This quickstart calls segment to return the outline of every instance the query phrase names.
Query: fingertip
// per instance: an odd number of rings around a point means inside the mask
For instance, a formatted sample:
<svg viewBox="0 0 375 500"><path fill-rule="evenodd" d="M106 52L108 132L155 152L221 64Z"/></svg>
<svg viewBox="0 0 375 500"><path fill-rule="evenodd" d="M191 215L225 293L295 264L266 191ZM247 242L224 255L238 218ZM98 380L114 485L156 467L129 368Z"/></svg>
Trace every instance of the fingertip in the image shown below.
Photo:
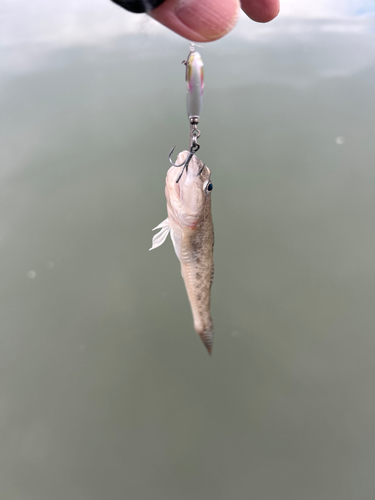
<svg viewBox="0 0 375 500"><path fill-rule="evenodd" d="M260 23L264 23L269 22L276 18L279 13L280 9L280 4L279 0L242 0L242 8L245 13L253 20Z"/></svg>
<svg viewBox="0 0 375 500"><path fill-rule="evenodd" d="M202 0L167 0L157 8L150 12L150 16L180 35L192 41L203 42L214 41L226 35L235 25L238 19L240 7L239 0L223 0L221 3L216 0L207 0L203 2Z"/></svg>

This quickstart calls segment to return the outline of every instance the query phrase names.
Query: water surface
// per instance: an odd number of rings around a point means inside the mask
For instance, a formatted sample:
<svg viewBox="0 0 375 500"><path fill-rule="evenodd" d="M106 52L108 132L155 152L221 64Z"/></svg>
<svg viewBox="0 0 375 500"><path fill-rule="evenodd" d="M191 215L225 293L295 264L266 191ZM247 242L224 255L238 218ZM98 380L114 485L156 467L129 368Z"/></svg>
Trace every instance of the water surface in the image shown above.
<svg viewBox="0 0 375 500"><path fill-rule="evenodd" d="M153 228L166 217L164 186L169 148L186 149L188 140L182 60L187 55L187 42L144 34L119 37L111 45L17 48L39 54L23 66L11 47L3 47L4 65L2 83L0 202L1 281L0 366L0 497L17 500L187 499L332 500L371 500L375 493L374 383L375 265L374 85L375 79L373 34L367 31L350 34L311 25L302 30L250 41L235 35L200 49L205 62L206 84L199 157L212 169L215 236L215 276L211 303L216 335L211 358L194 332L188 301L171 241L149 254Z"/></svg>

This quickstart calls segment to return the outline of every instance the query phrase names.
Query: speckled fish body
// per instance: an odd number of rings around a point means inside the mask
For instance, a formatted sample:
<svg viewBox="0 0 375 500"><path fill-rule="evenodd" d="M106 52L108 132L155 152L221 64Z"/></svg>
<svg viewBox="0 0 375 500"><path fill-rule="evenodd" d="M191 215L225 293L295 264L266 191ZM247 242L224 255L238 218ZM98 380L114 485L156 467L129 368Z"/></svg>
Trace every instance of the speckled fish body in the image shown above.
<svg viewBox="0 0 375 500"><path fill-rule="evenodd" d="M211 198L212 184L210 178L210 170L194 155L178 183L175 182L181 170L172 166L167 172L165 192L167 201L168 218L154 229L162 229L153 239L152 249L161 245L170 233L174 248L181 265L181 269L192 311L195 329L210 354L213 342L213 324L210 312L210 294L214 271L213 256L214 235L211 211ZM185 151L178 155L177 164L183 163L189 153Z"/></svg>

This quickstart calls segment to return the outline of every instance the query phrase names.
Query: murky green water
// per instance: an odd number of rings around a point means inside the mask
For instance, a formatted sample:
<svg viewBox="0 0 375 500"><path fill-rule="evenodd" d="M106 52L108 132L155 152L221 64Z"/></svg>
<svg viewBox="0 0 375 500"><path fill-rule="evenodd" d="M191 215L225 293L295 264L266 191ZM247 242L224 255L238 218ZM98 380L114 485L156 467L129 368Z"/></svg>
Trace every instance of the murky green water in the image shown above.
<svg viewBox="0 0 375 500"><path fill-rule="evenodd" d="M187 53L187 42L126 36L110 47L76 47L53 51L23 72L5 71L2 85L0 217L1 240L0 405L0 498L7 500L101 500L105 499L202 500L369 500L375 497L375 441L374 424L375 284L374 61L373 35L322 34L316 37L293 36L267 42L241 41L233 37L201 49L206 68L206 91L201 125L200 158L212 168L216 266L211 308L216 330L213 354L210 358L194 331L188 302L171 241L150 254L151 229L166 217L164 184L169 148L186 149L188 140L182 60ZM370 62L356 66L364 47Z"/></svg>

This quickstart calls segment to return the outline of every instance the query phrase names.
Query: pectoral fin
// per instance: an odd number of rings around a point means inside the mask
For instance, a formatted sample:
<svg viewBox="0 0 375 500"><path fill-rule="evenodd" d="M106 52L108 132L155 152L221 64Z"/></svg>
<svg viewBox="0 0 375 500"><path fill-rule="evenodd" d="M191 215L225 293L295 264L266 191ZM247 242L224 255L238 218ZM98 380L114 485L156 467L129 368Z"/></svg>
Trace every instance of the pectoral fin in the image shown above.
<svg viewBox="0 0 375 500"><path fill-rule="evenodd" d="M148 250L150 250L154 249L162 245L166 239L170 231L169 222L168 218L167 218L152 230L161 229L153 238L152 241L152 247Z"/></svg>

